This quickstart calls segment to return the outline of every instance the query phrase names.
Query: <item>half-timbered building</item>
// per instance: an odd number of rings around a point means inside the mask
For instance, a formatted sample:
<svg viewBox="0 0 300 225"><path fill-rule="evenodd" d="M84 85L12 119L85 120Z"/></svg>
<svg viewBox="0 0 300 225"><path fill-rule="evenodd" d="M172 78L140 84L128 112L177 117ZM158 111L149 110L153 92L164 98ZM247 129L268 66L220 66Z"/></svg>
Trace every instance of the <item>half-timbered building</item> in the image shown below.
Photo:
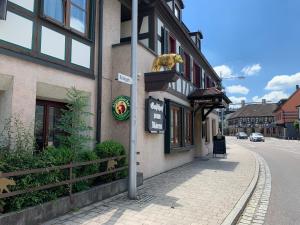
<svg viewBox="0 0 300 225"><path fill-rule="evenodd" d="M26 125L35 124L35 134L38 145L41 149L50 145L57 145L57 122L60 115L60 110L66 103L66 89L73 86L87 94L90 102L90 112L97 114L97 82L95 82L98 73L99 35L99 1L80 0L10 0L2 2L2 20L0 20L0 118L3 126L3 120L12 116L20 118ZM96 132L96 116L90 122Z"/></svg>
<svg viewBox="0 0 300 225"><path fill-rule="evenodd" d="M218 116L214 109L223 106L231 101L219 90L221 81L201 51L201 41L203 37L201 32L190 32L182 20L182 12L184 8L183 0L158 0L150 1L144 0L139 2L138 30L139 34L138 57L138 70L139 74L138 81L138 135L137 144L138 154L137 159L139 163L138 170L142 172L146 178L192 161L195 157L205 155L212 151L212 138L218 131ZM129 147L129 122L119 122L112 118L110 114L111 101L120 95L130 95L130 87L115 80L118 73L130 75L131 1L127 0L103 0L103 17L103 60L107 60L103 64L102 85L102 139L116 139L121 141L125 146ZM149 121L148 105L146 99L154 99L164 103L164 128L158 132L154 132L145 121ZM152 62L160 54L176 53L182 56L184 63L176 65L172 71L151 72Z"/></svg>

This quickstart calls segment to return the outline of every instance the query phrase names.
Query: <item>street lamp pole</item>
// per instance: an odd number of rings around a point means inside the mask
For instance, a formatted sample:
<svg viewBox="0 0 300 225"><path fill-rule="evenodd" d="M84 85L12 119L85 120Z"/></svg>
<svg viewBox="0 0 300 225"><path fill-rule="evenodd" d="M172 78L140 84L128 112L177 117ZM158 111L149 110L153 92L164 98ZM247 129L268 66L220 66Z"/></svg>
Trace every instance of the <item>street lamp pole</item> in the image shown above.
<svg viewBox="0 0 300 225"><path fill-rule="evenodd" d="M132 0L132 24L131 47L131 73L132 77L131 94L131 106L130 129L130 143L129 166L129 180L128 197L133 200L137 198L137 174L136 157L137 135L137 54L138 34L137 30L138 24L137 25L138 17L138 0Z"/></svg>
<svg viewBox="0 0 300 225"><path fill-rule="evenodd" d="M223 89L223 79L237 79L241 80L245 79L245 76L231 76L227 78L223 78L222 76L222 72L220 72L221 85L221 89ZM224 134L224 108L222 108L221 111L221 132L223 136Z"/></svg>

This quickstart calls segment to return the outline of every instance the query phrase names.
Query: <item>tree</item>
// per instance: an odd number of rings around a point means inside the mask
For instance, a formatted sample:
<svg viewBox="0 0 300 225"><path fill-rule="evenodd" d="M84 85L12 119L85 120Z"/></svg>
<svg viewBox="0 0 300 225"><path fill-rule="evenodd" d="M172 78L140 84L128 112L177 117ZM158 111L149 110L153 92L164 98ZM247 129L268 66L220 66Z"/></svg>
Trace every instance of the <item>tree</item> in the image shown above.
<svg viewBox="0 0 300 225"><path fill-rule="evenodd" d="M91 141L90 132L93 128L88 125L89 117L93 114L87 111L88 103L88 96L83 92L78 90L74 87L70 88L72 89L68 89L67 95L68 99L68 103L65 109L62 110L62 116L59 124L59 128L62 132L59 136L60 144L61 146L69 148L76 154L85 149Z"/></svg>
<svg viewBox="0 0 300 225"><path fill-rule="evenodd" d="M299 131L299 121L297 120L295 120L293 125L295 126L293 127Z"/></svg>

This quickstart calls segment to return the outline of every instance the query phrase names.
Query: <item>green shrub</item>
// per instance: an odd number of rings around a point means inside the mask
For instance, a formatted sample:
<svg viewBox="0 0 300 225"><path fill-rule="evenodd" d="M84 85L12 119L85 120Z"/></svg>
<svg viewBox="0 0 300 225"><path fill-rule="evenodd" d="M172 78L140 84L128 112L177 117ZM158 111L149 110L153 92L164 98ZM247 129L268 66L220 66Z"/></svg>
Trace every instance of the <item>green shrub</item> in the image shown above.
<svg viewBox="0 0 300 225"><path fill-rule="evenodd" d="M101 159L120 156L126 155L126 151L123 145L117 142L112 140L108 140L96 145L95 151L99 158ZM111 181L123 178L127 176L127 170L122 171L110 174L104 176L99 178L98 181L102 183L111 182ZM117 164L116 168L119 168L124 166L127 165L126 157L119 160L117 160ZM100 171L105 171L107 168L107 162L100 164Z"/></svg>
<svg viewBox="0 0 300 225"><path fill-rule="evenodd" d="M26 207L32 206L56 199L57 198L66 195L68 192L68 188L65 186L58 187L46 190L23 194L8 198L4 199L2 203L4 212L16 211L22 209ZM43 154L39 155L35 155L25 154L22 155L6 154L5 157L1 157L0 171L7 172L19 171L28 169L43 168L51 165L51 161L45 161L44 162L45 158ZM15 177L14 178L16 185L10 187L11 191L23 190L25 189L32 188L45 185L51 183L59 182L65 180L69 173L65 170L56 170L50 172L39 174L32 174ZM58 161L53 157L53 164L59 165Z"/></svg>
<svg viewBox="0 0 300 225"><path fill-rule="evenodd" d="M91 175L97 173L99 170L99 165L97 164L93 164L84 166L80 167L76 167L74 170L74 174L76 178ZM94 151L86 150L87 151L83 151L78 154L76 160L78 162L93 161L98 159L98 157ZM74 190L72 191L77 192L88 189L90 187L94 184L95 178L90 179L78 182L73 185Z"/></svg>

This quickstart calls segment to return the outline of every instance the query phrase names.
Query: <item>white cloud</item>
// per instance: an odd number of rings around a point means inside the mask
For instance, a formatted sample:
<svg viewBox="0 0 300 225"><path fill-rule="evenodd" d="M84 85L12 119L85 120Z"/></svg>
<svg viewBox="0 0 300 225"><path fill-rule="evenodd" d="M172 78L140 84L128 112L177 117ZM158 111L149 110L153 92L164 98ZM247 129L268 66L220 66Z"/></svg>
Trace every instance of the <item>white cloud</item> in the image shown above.
<svg viewBox="0 0 300 225"><path fill-rule="evenodd" d="M247 100L246 97L242 97L230 96L229 99L233 102L231 103L236 104L241 103L242 100L246 101Z"/></svg>
<svg viewBox="0 0 300 225"><path fill-rule="evenodd" d="M215 72L221 77L224 78L231 78L232 76L232 71L230 67L226 65L222 65L214 67Z"/></svg>
<svg viewBox="0 0 300 225"><path fill-rule="evenodd" d="M255 64L253 65L244 67L241 71L242 72L246 75L252 75L256 74L260 72L262 68L260 64Z"/></svg>
<svg viewBox="0 0 300 225"><path fill-rule="evenodd" d="M259 97L260 96L255 96L251 99L255 102L260 102L263 100L261 99L266 99L266 101L277 102L282 99L290 97L289 96L289 95L282 91L273 91L269 93L264 95L265 96Z"/></svg>
<svg viewBox="0 0 300 225"><path fill-rule="evenodd" d="M297 73L292 75L279 75L275 76L268 82L266 87L265 88L265 89L270 90L280 90L292 87L296 85L296 84L300 84L300 72Z"/></svg>
<svg viewBox="0 0 300 225"><path fill-rule="evenodd" d="M231 94L240 94L247 95L249 93L249 89L241 85L234 85L226 87L226 92L230 93Z"/></svg>

